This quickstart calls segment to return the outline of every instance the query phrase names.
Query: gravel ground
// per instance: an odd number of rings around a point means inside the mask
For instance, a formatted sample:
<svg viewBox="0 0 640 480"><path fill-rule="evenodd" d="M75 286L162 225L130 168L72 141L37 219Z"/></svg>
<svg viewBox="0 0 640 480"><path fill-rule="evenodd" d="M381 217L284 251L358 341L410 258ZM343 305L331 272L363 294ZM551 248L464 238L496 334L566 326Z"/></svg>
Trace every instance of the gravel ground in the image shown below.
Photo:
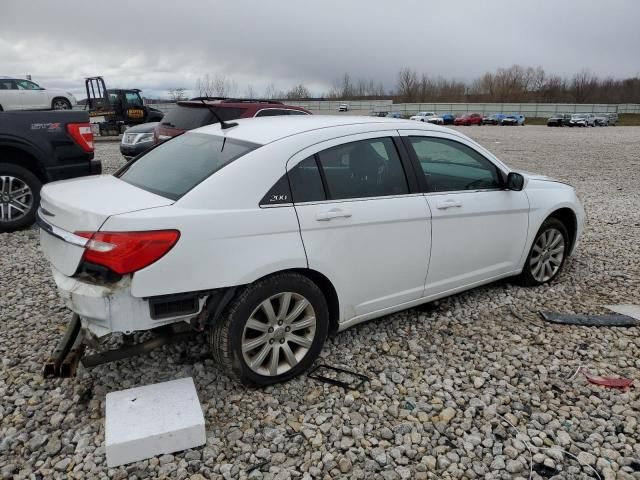
<svg viewBox="0 0 640 480"><path fill-rule="evenodd" d="M457 479L462 478L511 479L532 477L566 479L595 478L612 479L640 479L640 398L638 385L625 392L590 385L581 374L568 380L581 364L596 374L640 378L640 329L555 326L543 323L536 312L541 309L581 313L604 313L603 304L640 303L640 169L639 148L640 128L554 129L543 127L460 127L514 167L551 175L575 184L588 213L588 223L579 249L559 279L549 286L525 290L504 281L446 299L431 308L409 310L361 325L328 340L323 352L324 361L366 373L372 379L361 392L347 392L303 377L263 390L247 389L225 379L209 358L204 340L164 348L146 356L79 372L75 380L42 380L42 363L60 336L69 315L58 298L48 268L39 252L36 229L0 235L0 358L0 476L22 478L278 478ZM115 469L106 468L104 444L104 408L106 392L192 375L198 389L207 424L206 447L162 456ZM96 152L109 172L121 164L117 143L99 143ZM251 465L266 464L250 472Z"/></svg>

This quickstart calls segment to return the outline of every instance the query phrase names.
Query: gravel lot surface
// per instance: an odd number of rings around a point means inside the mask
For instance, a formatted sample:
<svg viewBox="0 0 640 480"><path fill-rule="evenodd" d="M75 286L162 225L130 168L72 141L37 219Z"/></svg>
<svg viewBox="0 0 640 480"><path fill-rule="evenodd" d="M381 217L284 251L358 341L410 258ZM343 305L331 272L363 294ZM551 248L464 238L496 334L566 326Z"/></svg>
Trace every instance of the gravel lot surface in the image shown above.
<svg viewBox="0 0 640 480"><path fill-rule="evenodd" d="M70 316L58 298L47 265L38 250L38 235L35 229L0 235L0 478L252 478L457 479L462 478L511 479L531 477L565 479L594 478L611 479L640 479L640 328L596 328L548 325L539 318L538 309L580 313L605 313L602 304L640 303L640 127L578 129L535 127L461 127L460 128L512 166L564 179L578 188L589 218L577 255L570 260L563 274L552 285L528 290L504 281L446 299L433 308L409 310L352 328L328 341L323 352L324 362L357 370L372 379L361 392L349 392L302 377L264 390L247 389L225 379L210 359L204 340L164 348L145 356L80 372L75 380L42 380L41 365L62 332ZM207 424L207 444L202 448L166 455L115 469L106 468L104 444L104 409L106 392L192 375L198 389ZM581 364L594 374L635 378L637 384L627 392L590 385L581 374L569 379ZM117 143L99 143L96 151L108 172L122 164Z"/></svg>

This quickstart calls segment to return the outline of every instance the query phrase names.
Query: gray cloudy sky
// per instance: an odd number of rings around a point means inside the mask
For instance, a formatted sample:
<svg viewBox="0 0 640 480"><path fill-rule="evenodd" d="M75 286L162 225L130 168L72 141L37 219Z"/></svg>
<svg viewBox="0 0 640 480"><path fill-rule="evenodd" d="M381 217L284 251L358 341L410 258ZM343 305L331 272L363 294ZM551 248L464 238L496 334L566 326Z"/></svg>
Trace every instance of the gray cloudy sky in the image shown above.
<svg viewBox="0 0 640 480"><path fill-rule="evenodd" d="M165 95L168 87L194 88L198 76L223 74L237 84L236 94L244 94L249 83L259 95L270 82L282 90L302 81L316 96L326 91L346 71L354 78L373 78L392 88L400 68L407 66L429 75L467 80L487 71L516 64L543 67L547 72L568 75L585 68L600 76L626 77L640 75L640 1L636 0L466 0L446 1L420 0L176 0L87 2L83 0L31 0L27 2L0 0L0 75L32 75L34 80L50 87L64 87L82 93L84 76L103 75L109 87L141 87L146 95Z"/></svg>

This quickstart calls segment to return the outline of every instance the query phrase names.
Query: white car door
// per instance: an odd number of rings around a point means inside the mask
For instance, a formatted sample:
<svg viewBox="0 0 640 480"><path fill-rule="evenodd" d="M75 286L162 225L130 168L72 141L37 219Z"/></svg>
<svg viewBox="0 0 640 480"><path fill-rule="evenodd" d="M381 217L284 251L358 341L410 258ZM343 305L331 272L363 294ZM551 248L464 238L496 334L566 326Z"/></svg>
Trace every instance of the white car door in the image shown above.
<svg viewBox="0 0 640 480"><path fill-rule="evenodd" d="M424 197L417 189L415 177L407 178L405 171L409 165L406 153L402 161L398 148L402 150L397 131L385 131L344 137L316 145L292 157L287 164L293 199L298 216L309 267L326 275L336 288L341 305L341 321L347 324L368 318L373 313L421 298L428 268L430 247L430 213Z"/></svg>
<svg viewBox="0 0 640 480"><path fill-rule="evenodd" d="M5 111L21 109L20 100L20 95L17 86L16 81L12 79L0 79L0 104Z"/></svg>
<svg viewBox="0 0 640 480"><path fill-rule="evenodd" d="M482 153L471 143L457 136L443 133L412 132L402 131L406 145L417 161L417 170L424 173L427 200L432 213L432 245L431 260L425 288L425 296L429 297L487 282L495 278L516 272L523 256L529 224L529 201L524 191L512 191L504 189L504 181L499 166Z"/></svg>
<svg viewBox="0 0 640 480"><path fill-rule="evenodd" d="M51 108L49 97L45 90L40 88L37 84L27 80L15 80L18 89L19 101L22 109L46 109Z"/></svg>

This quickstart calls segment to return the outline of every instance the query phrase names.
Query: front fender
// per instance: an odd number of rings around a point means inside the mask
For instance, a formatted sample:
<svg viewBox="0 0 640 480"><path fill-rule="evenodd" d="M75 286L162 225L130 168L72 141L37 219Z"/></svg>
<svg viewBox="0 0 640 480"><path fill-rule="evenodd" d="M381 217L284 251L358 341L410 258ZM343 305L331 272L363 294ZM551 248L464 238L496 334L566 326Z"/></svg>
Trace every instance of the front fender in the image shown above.
<svg viewBox="0 0 640 480"><path fill-rule="evenodd" d="M580 237L584 228L585 216L584 210L574 190L570 186L551 181L544 181L529 179L525 187L525 192L528 196L530 205L529 222L529 230L527 236L526 246L520 261L520 267L523 267L536 236L543 222L553 213L558 210L566 208L572 211L576 218L576 230L575 239L569 255L574 253L579 242Z"/></svg>

